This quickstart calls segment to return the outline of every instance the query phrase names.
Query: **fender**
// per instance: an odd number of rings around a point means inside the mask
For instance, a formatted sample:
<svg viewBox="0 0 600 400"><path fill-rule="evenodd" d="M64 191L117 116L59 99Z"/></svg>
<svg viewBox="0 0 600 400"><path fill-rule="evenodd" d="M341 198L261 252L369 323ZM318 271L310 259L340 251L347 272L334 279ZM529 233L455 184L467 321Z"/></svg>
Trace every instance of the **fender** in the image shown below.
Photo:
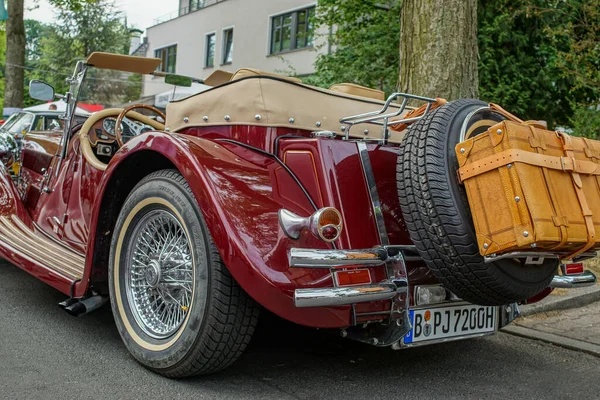
<svg viewBox="0 0 600 400"><path fill-rule="evenodd" d="M152 132L133 139L120 149L111 161L100 183L92 213L90 232L96 232L90 236L87 248L85 273L81 282L76 288L76 296L83 296L88 289L96 243L94 236L101 234L109 235L113 232L97 232L101 203L111 179L123 172L118 168L130 157L141 152L151 152L158 153L170 161L179 171L190 185L212 237L226 266L243 289L262 306L283 318L302 325L326 328L348 326L350 319L350 307L301 309L294 306L293 297L294 290L299 287L332 286L330 272L321 270L289 268L288 252L291 247L299 247L327 249L331 246L307 233L296 242L288 238L279 227L278 212L282 207L300 215L310 215L314 210L304 194L288 172L273 158L234 143L214 141L186 135Z"/></svg>

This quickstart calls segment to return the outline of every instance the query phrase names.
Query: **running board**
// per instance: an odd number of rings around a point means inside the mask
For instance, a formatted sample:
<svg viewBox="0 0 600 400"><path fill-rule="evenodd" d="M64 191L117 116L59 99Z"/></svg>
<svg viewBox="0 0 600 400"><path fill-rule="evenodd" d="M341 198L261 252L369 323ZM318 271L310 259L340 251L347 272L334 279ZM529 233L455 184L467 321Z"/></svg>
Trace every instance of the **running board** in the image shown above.
<svg viewBox="0 0 600 400"><path fill-rule="evenodd" d="M3 245L43 266L72 281L76 281L81 279L83 275L86 258L60 245L40 232L37 232L30 228L21 220L15 214L10 216L0 216L0 241Z"/></svg>

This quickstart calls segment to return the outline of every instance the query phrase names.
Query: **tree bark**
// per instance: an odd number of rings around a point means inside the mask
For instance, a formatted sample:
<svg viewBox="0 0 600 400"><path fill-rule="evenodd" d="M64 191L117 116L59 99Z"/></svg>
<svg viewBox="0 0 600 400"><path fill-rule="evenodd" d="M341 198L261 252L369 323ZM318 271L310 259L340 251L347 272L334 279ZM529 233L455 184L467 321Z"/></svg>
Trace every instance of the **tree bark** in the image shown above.
<svg viewBox="0 0 600 400"><path fill-rule="evenodd" d="M8 12L9 16L6 26L6 38L7 42L6 51L5 83L4 104L4 115L11 114L22 109L24 96L24 74L25 52L26 42L24 22L24 0L10 0L8 3Z"/></svg>
<svg viewBox="0 0 600 400"><path fill-rule="evenodd" d="M441 97L451 100L462 98L478 98L478 55L477 32L477 0L403 0L401 15L400 61L400 91L431 97Z"/></svg>

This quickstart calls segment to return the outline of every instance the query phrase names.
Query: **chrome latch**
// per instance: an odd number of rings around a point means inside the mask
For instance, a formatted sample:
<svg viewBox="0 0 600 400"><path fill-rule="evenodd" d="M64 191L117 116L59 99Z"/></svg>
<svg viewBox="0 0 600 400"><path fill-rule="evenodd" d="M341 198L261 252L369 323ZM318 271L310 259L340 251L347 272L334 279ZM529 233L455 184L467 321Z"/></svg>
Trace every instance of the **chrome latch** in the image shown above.
<svg viewBox="0 0 600 400"><path fill-rule="evenodd" d="M528 265L541 265L544 263L545 259L545 257L543 256L528 256L526 259L525 264Z"/></svg>
<svg viewBox="0 0 600 400"><path fill-rule="evenodd" d="M315 131L311 133L312 137L316 137L318 138L320 137L333 139L334 138L337 136L335 132L329 131Z"/></svg>

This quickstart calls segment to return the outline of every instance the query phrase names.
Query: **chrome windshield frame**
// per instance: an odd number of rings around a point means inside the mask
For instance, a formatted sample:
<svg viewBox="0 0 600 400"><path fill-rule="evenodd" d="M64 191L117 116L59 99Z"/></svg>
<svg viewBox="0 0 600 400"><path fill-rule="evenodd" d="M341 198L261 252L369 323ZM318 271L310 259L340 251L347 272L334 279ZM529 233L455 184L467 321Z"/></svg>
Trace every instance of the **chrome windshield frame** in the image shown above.
<svg viewBox="0 0 600 400"><path fill-rule="evenodd" d="M75 116L78 102L82 87L85 80L88 69L88 65L83 61L78 61L77 63L72 77L67 79L67 83L69 83L69 90L65 95L65 101L67 104L67 108L65 118L65 125L61 141L60 159L56 169L57 175L60 168L60 163L67 155L67 151L71 132L75 124Z"/></svg>

